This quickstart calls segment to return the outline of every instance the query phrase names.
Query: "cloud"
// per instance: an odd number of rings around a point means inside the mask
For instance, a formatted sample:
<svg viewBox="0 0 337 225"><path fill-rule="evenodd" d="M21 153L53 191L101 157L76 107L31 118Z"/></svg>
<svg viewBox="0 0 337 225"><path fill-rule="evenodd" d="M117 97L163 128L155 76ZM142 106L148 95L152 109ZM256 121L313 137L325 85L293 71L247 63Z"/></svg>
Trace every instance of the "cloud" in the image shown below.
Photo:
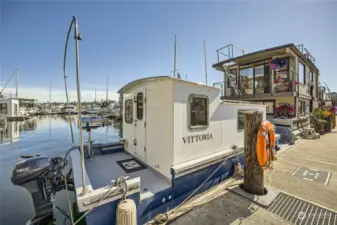
<svg viewBox="0 0 337 225"><path fill-rule="evenodd" d="M18 93L19 97L37 99L39 103L40 102L45 102L49 101L49 88L45 88L37 87L39 88L29 87L21 87L23 88L19 88ZM54 102L64 102L66 101L66 97L65 90L63 89L52 89L51 94L51 101ZM95 99L95 93L93 89L84 89L86 90L81 90L81 101L94 101ZM105 100L106 98L106 91L100 90L97 89L96 94L96 100L98 101ZM77 101L77 91L73 89L74 90L68 90L69 100L70 101ZM119 94L115 91L109 90L109 99L112 100L118 100L119 98ZM5 92L6 93L15 93L15 89L10 89Z"/></svg>

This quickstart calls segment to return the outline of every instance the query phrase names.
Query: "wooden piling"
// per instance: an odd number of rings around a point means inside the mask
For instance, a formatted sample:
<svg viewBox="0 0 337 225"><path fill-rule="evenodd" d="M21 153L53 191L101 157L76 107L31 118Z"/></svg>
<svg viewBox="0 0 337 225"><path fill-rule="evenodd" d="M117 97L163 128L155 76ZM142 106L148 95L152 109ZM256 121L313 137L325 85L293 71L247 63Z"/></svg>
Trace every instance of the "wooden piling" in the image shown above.
<svg viewBox="0 0 337 225"><path fill-rule="evenodd" d="M261 195L265 194L264 183L264 172L260 165L258 164L256 148L257 133L261 123L262 119L262 114L255 112L245 112L244 129L244 182L242 188L247 192L252 194Z"/></svg>

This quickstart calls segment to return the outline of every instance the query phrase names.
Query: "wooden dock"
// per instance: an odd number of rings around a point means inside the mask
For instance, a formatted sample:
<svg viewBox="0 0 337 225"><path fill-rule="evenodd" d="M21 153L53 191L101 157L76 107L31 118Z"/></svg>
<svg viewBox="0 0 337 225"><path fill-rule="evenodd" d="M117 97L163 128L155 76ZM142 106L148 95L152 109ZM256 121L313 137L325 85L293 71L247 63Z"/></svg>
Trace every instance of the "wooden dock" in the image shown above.
<svg viewBox="0 0 337 225"><path fill-rule="evenodd" d="M236 224L297 224L303 220L303 224L314 222L314 224L332 224L337 225L337 135L337 128L330 133L326 134L315 140L309 139L303 139L293 146L280 152L279 160L274 163L274 168L270 177L267 171L265 173L265 185L273 187L281 191L282 196L278 197L270 207L265 208L256 204L229 191L222 196L202 206L195 208L184 215L169 223L173 225Z"/></svg>

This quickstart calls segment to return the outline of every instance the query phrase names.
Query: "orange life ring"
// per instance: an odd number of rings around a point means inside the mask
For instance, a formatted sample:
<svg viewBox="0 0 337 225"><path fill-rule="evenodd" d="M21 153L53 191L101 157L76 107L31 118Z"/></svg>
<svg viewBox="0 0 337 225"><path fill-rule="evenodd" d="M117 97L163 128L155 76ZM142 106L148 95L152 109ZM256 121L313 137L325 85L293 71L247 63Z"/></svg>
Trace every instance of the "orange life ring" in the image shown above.
<svg viewBox="0 0 337 225"><path fill-rule="evenodd" d="M276 160L277 160L276 155L274 151L275 145L275 132L272 123L266 120L265 120L261 122L261 125L258 131L257 138L256 147L258 163L262 168L266 168L270 166L270 162Z"/></svg>

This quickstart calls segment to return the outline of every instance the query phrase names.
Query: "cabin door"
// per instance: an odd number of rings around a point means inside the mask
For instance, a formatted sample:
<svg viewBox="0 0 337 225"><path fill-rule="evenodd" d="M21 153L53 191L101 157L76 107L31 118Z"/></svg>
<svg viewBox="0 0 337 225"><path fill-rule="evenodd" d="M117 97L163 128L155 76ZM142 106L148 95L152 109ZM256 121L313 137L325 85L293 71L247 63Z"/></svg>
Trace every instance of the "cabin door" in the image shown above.
<svg viewBox="0 0 337 225"><path fill-rule="evenodd" d="M141 159L145 161L146 161L146 88L143 88L138 90L134 93L135 103L135 118L134 122L135 130L135 134L134 153Z"/></svg>

